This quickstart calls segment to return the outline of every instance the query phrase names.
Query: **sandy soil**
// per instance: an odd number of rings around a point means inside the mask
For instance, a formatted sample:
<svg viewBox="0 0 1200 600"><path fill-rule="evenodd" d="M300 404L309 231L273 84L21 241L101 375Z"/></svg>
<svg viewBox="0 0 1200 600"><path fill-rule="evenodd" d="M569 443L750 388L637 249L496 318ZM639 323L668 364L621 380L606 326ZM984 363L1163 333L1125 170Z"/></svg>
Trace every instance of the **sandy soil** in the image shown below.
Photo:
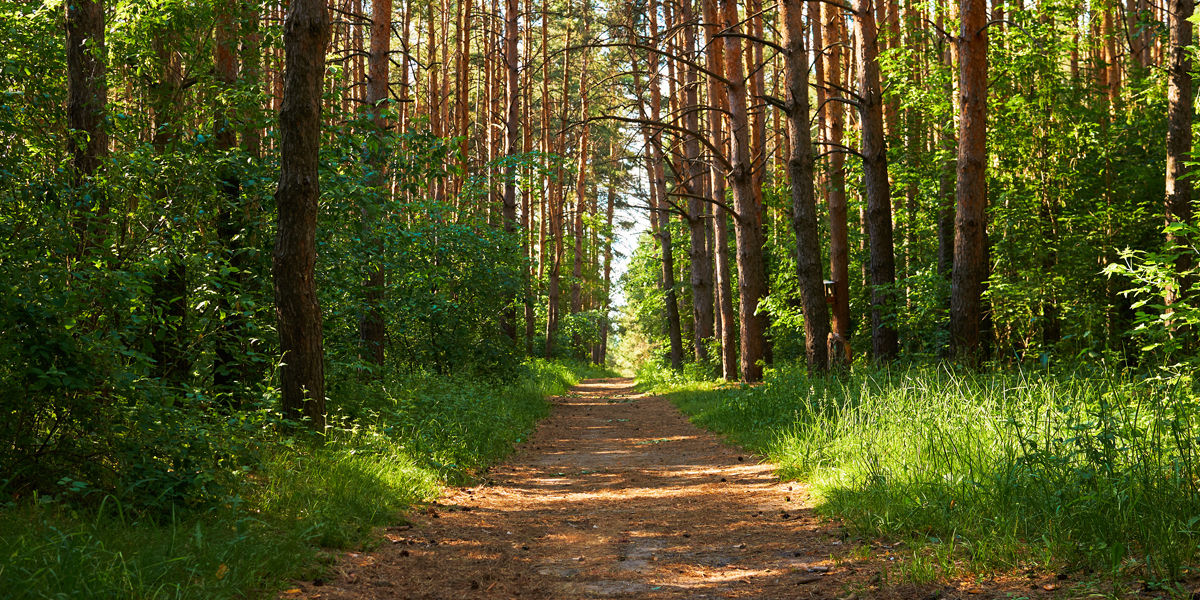
<svg viewBox="0 0 1200 600"><path fill-rule="evenodd" d="M903 548L849 538L838 526L814 515L804 485L777 481L768 465L690 424L666 399L637 395L628 379L587 381L556 401L552 414L505 463L494 468L480 486L447 490L442 500L410 515L412 524L387 528L382 545L374 553L342 553L336 579L296 582L280 598L343 599L562 599L601 598L688 599L717 598L1031 598L1045 596L1069 583L1043 576L916 585L896 583L895 562L904 558Z"/></svg>

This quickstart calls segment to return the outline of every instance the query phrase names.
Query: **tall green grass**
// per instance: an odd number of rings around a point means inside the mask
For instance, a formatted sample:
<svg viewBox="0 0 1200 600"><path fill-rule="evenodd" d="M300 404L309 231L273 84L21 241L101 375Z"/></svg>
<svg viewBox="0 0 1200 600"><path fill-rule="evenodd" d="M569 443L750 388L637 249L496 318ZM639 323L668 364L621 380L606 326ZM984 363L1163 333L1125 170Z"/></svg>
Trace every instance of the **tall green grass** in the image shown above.
<svg viewBox="0 0 1200 600"><path fill-rule="evenodd" d="M1200 485L1197 480L1198 402L1189 385L1149 380L1133 381L1104 371L965 373L934 365L884 370L859 370L844 378L809 377L801 368L786 368L770 373L764 385L752 387L691 383L665 388L694 421L768 455L784 477L810 481L823 511L840 517L861 533L903 537L965 555L977 569L1038 565L1071 565L1166 579L1178 577L1200 558Z"/></svg>
<svg viewBox="0 0 1200 600"><path fill-rule="evenodd" d="M0 505L0 594L14 600L63 598L134 599L213 599L269 596L287 579L320 577L328 550L358 547L371 542L371 529L400 520L405 507L435 498L443 483L465 481L508 453L548 411L547 396L563 393L583 376L606 375L596 369L538 360L528 363L517 378L502 382L423 377L392 381L381 387L342 390L332 401L334 426L321 446L281 436L257 445L261 452L252 466L228 465L241 473L242 485L230 491L227 501L198 512L180 507L179 512L130 511L111 499L89 504L43 498Z"/></svg>

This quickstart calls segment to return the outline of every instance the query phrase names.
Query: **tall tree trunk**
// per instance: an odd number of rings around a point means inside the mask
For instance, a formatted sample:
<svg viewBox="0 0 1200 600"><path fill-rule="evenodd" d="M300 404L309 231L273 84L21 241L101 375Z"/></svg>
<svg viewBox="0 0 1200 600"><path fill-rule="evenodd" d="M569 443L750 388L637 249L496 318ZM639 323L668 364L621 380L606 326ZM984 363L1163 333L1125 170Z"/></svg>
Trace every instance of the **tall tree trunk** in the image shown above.
<svg viewBox="0 0 1200 600"><path fill-rule="evenodd" d="M785 52L785 82L787 93L788 138L791 149L788 165L792 199L792 225L796 240L797 277L800 288L806 340L806 355L809 372L824 372L828 367L829 312L825 301L821 250L818 230L813 178L814 169L809 110L810 106L807 71L808 62L804 42L802 0L781 0L782 12L782 40Z"/></svg>
<svg viewBox="0 0 1200 600"><path fill-rule="evenodd" d="M852 358L850 344L851 330L850 317L848 211L845 182L845 154L838 149L844 142L844 128L843 107L840 102L835 101L828 104L828 139L830 143L828 207L830 227L830 274L833 281L832 328L829 351L831 360L848 366ZM842 58L845 53L839 44L845 40L845 32L841 10L825 2L820 2L821 17L826 31L824 42L829 49L826 58L826 76L828 81L840 85L842 81Z"/></svg>
<svg viewBox="0 0 1200 600"><path fill-rule="evenodd" d="M708 348L714 334L714 322L713 265L711 249L708 244L706 201L701 197L706 190L704 183L706 174L700 159L700 143L694 136L685 136L684 143L687 189L689 194L687 222L690 234L690 278L694 326L694 354L696 361L708 361ZM690 131L699 132L698 72L692 65L681 65L685 73L684 102L685 106L684 127ZM691 24L694 19L693 0L683 0L681 4L685 55L689 57L696 56L696 33Z"/></svg>
<svg viewBox="0 0 1200 600"><path fill-rule="evenodd" d="M656 232L662 254L662 276L661 283L665 298L671 368L678 370L682 368L682 334L675 283L675 276L669 206L663 166L665 160L662 149L661 131L651 131L647 142L652 158L650 176L656 202L650 207L657 215L658 228ZM661 96L658 69L658 55L652 51L649 55L648 83L651 99L651 122L660 123ZM657 0L650 0L650 32L649 47L658 48L658 33Z"/></svg>
<svg viewBox="0 0 1200 600"><path fill-rule="evenodd" d="M743 68L742 40L738 37L725 37L725 72L732 130L729 179L733 194L739 292L739 312L741 320L740 363L742 379L750 382L761 381L766 319L758 313L759 302L766 293L766 279L764 270L759 209L754 194L747 108L747 82ZM738 33L740 29L736 0L721 0L722 12L722 24L727 31Z"/></svg>
<svg viewBox="0 0 1200 600"><path fill-rule="evenodd" d="M245 342L248 337L245 308L241 301L249 265L245 240L248 227L245 208L240 193L240 177L232 161L225 161L218 174L218 186L222 194L222 202L218 212L217 236L224 250L223 254L231 274L217 298L218 311L227 316L221 323L215 344L213 371L213 383L216 390L230 394L230 405L237 407L243 398L235 396L239 382L247 383L244 365L248 362ZM220 100L214 123L214 141L218 151L229 152L238 146L231 99L237 85L238 72L237 49L237 32L234 19L237 14L237 5L229 2L218 16L215 30L214 61L216 76L224 95Z"/></svg>
<svg viewBox="0 0 1200 600"><path fill-rule="evenodd" d="M891 195L888 174L875 17L872 2L877 0L855 0L854 21L860 109L861 149L866 197L865 226L869 243L869 267L873 357L877 360L892 360L899 351L896 330L884 320L893 296L891 290L895 282L894 248L890 201Z"/></svg>
<svg viewBox="0 0 1200 600"><path fill-rule="evenodd" d="M737 378L737 341L735 337L732 284L728 252L728 213L725 208L726 196L726 178L717 160L711 159L709 173L711 198L716 202L713 208L713 251L715 271L716 306L714 320L720 322L721 372L722 377L731 381ZM707 89L711 108L708 112L708 128L712 146L724 152L729 148L722 114L728 111L728 92L723 83L717 77L708 77ZM714 74L722 72L725 64L724 47L725 38L718 36L722 28L717 0L704 0L704 16L707 52L706 57L706 69Z"/></svg>
<svg viewBox="0 0 1200 600"><path fill-rule="evenodd" d="M981 296L988 269L986 254L986 166L987 36L987 10L985 0L961 0L961 33L958 41L959 55L960 124L959 129L954 258L951 295L950 325L952 353L971 362L981 359Z"/></svg>
<svg viewBox="0 0 1200 600"><path fill-rule="evenodd" d="M369 256L364 283L364 313L361 318L360 329L361 359L377 367L383 367L386 329L381 307L384 294L383 247L377 229L382 207L391 195L385 172L387 152L383 146L388 131L384 113L389 97L392 0L372 0L372 18L370 30L370 56L367 100L371 113L377 149L369 157L373 174L371 184L375 191L375 198L368 197L361 208L361 238Z"/></svg>
<svg viewBox="0 0 1200 600"><path fill-rule="evenodd" d="M105 21L103 0L70 0L66 4L67 96L66 112L68 128L74 133L68 139L68 149L72 160L71 184L77 189L90 182L108 152L108 134L103 125L107 99L107 84L105 68ZM93 199L94 204L79 203L79 214L74 216L80 254L105 233L100 226L109 209L103 193L82 194Z"/></svg>
<svg viewBox="0 0 1200 600"><path fill-rule="evenodd" d="M616 192L614 182L610 179L607 189L606 225L604 231L603 284L602 299L601 297L600 338L597 355L593 360L594 364L605 365L607 361L609 334L610 325L609 312L611 308L611 280L614 236L613 225L616 201Z"/></svg>
<svg viewBox="0 0 1200 600"><path fill-rule="evenodd" d="M520 109L518 38L519 0L505 0L504 58L505 86L505 152L511 158L518 152L518 121ZM505 170L502 213L505 232L515 236L517 229L516 172L515 162L511 159L506 162ZM503 332L515 343L517 338L515 298L510 298L502 323ZM532 310L527 310L526 320Z"/></svg>
<svg viewBox="0 0 1200 600"><path fill-rule="evenodd" d="M581 128L577 145L577 160L573 228L574 247L570 296L570 310L573 315L583 311L584 218L586 199L586 186L590 155L590 125L588 121L589 106L588 75L591 53L586 46L588 39L588 17L585 16L583 39L584 46L581 65L579 87ZM579 328L575 327L573 345L576 352L583 347L583 341L579 336Z"/></svg>
<svg viewBox="0 0 1200 600"><path fill-rule="evenodd" d="M320 112L326 48L330 30L330 18L323 0L291 0L284 26L285 76L283 99L279 120L281 167L276 199L278 209L277 232L273 261L276 309L283 365L281 369L282 406L286 417L294 419L307 418L309 427L323 433L325 424L325 399L321 315L314 280L316 250L315 239L319 193Z"/></svg>
<svg viewBox="0 0 1200 600"><path fill-rule="evenodd" d="M1190 50L1193 39L1193 25L1190 20L1194 11L1194 0L1169 0L1168 7L1169 51L1168 58L1168 125L1166 145L1165 222L1169 226L1175 223L1193 223L1192 197L1193 183L1187 176L1187 161L1192 150L1193 98ZM1168 306L1181 300L1190 282L1181 281L1169 290L1165 299ZM1176 263L1177 272L1182 272L1192 267L1186 253L1181 253ZM1168 244L1186 244L1189 240L1177 233L1167 232Z"/></svg>

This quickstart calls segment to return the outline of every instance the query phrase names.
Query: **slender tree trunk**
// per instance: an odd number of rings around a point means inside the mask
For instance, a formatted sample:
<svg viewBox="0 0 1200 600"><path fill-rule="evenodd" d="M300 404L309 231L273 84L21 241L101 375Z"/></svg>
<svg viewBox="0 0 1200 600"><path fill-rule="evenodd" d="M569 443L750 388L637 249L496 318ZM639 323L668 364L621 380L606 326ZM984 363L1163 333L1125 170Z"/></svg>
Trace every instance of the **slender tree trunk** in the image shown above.
<svg viewBox="0 0 1200 600"><path fill-rule="evenodd" d="M277 233L273 261L276 308L283 365L281 371L282 405L286 416L294 419L307 418L310 427L322 433L325 425L325 399L321 315L314 280L316 249L315 239L319 190L320 115L323 77L325 70L325 48L329 38L330 18L323 0L292 0L284 23L285 75L283 102L279 119L281 170L276 196L278 210Z"/></svg>
<svg viewBox="0 0 1200 600"><path fill-rule="evenodd" d="M852 358L850 344L851 330L850 317L848 211L845 183L845 154L837 149L844 143L844 128L843 107L840 102L831 102L828 106L828 134L832 152L829 158L829 175L828 207L830 227L830 272L834 288L832 308L832 332L829 351L831 360L849 365ZM821 13L826 31L825 44L829 48L826 60L826 76L828 81L840 85L842 80L842 59L845 53L841 47L833 45L846 40L841 9L821 1Z"/></svg>
<svg viewBox="0 0 1200 600"><path fill-rule="evenodd" d="M894 248L891 214L891 189L888 174L875 17L872 2L877 0L856 0L854 21L860 109L861 149L866 197L865 226L869 243L869 266L873 356L877 360L892 360L899 351L896 330L884 320L894 297L891 290L895 283Z"/></svg>
<svg viewBox="0 0 1200 600"><path fill-rule="evenodd" d="M364 283L364 310L360 324L361 359L377 367L383 367L386 327L381 307L384 297L383 247L376 228L383 208L390 195L386 172L387 151L383 146L388 127L384 113L389 98L392 0L372 0L372 20L370 30L370 47L369 78L367 82L367 100L372 119L377 147L370 157L372 176L371 184L375 191L375 197L368 197L361 209L361 238L369 256Z"/></svg>
<svg viewBox="0 0 1200 600"><path fill-rule="evenodd" d="M981 296L988 269L986 257L986 168L987 34L987 13L985 0L961 0L961 34L958 42L960 63L959 76L960 124L959 128L954 260L952 279L950 318L952 353L971 362L978 361L982 356L980 327L982 321Z"/></svg>
<svg viewBox="0 0 1200 600"><path fill-rule="evenodd" d="M718 162L714 159L710 161L710 190L713 200L718 203L713 208L713 251L715 271L716 306L714 321L720 321L721 377L731 381L737 378L737 341L735 337L732 282L728 252L728 213L725 208L726 196L726 178ZM707 111L710 140L714 147L726 153L728 146L725 124L722 114L728 111L728 92L724 84L715 77L709 77L707 88L712 110ZM713 73L722 73L725 64L724 37L717 37L721 30L718 0L704 0L704 16L707 52L706 57L706 68Z"/></svg>
<svg viewBox="0 0 1200 600"><path fill-rule="evenodd" d="M246 373L243 366L247 361L245 342L247 338L245 308L240 301L249 265L245 243L247 225L245 212L240 192L240 176L230 160L219 169L218 184L223 199L218 214L217 236L222 244L224 257L230 269L230 276L217 300L218 310L227 317L221 322L215 345L213 371L214 389L233 395ZM232 94L236 87L238 75L236 17L237 5L229 2L218 16L215 29L214 62L216 77L224 94ZM229 152L237 147L237 137L229 95L220 99L214 122L214 141L218 151ZM230 396L230 406L235 407L240 404L241 398Z"/></svg>
<svg viewBox="0 0 1200 600"><path fill-rule="evenodd" d="M1168 125L1166 145L1165 222L1169 226L1175 223L1191 224L1193 220L1192 193L1194 184L1187 176L1187 161L1192 150L1192 128L1194 115L1190 48L1193 42L1193 25L1190 20L1195 8L1194 0L1168 0L1169 47L1168 52ZM1165 299L1168 306L1181 300L1190 282L1180 280L1168 293ZM1167 232L1167 244L1185 244L1189 241L1187 237L1174 232ZM1182 272L1192 267L1186 253L1181 253L1176 263L1177 272Z"/></svg>
<svg viewBox="0 0 1200 600"><path fill-rule="evenodd" d="M518 150L518 122L520 111L519 66L518 44L519 28L519 0L505 0L504 58L505 88L505 152L510 157L516 155ZM503 201L503 219L505 231L514 237L517 232L516 169L511 158L505 166ZM517 338L515 298L511 297L502 322L503 332L515 343ZM526 319L528 322L532 305L527 303Z"/></svg>
<svg viewBox="0 0 1200 600"><path fill-rule="evenodd" d="M822 261L813 184L814 163L811 135L809 110L810 106L807 71L807 52L804 46L804 31L801 0L781 0L782 14L782 40L785 51L785 83L787 90L788 135L791 151L788 166L792 199L792 225L796 240L797 277L799 282L805 330L808 368L810 372L824 372L828 367L829 310L825 302Z"/></svg>
<svg viewBox="0 0 1200 600"><path fill-rule="evenodd" d="M761 380L764 351L766 321L763 315L757 314L759 302L766 293L766 280L763 263L761 228L759 224L759 208L754 195L747 109L747 82L743 69L742 39L730 36L725 38L725 69L731 128L731 166L729 178L733 194L739 292L739 312L741 320L740 363L742 380L752 382ZM740 30L736 0L722 0L722 25L729 31L736 33Z"/></svg>
<svg viewBox="0 0 1200 600"><path fill-rule="evenodd" d="M656 233L662 253L662 288L665 297L671 368L678 370L682 368L682 334L677 295L675 289L675 270L666 185L663 166L665 160L662 150L661 131L647 132L651 134L647 142L652 158L650 175L656 201L650 208L656 213L658 226ZM650 90L651 122L660 122L660 107L662 103L658 71L658 54L651 52L649 56L648 86ZM650 47L658 47L658 33L657 0L650 0Z"/></svg>
<svg viewBox="0 0 1200 600"><path fill-rule="evenodd" d="M90 182L108 153L108 132L103 126L107 100L107 84L105 66L105 21L103 0L68 0L66 6L67 94L66 114L68 127L73 133L68 139L68 148L72 162L71 183L77 189ZM91 203L79 202L79 214L74 215L76 232L79 238L79 254L94 244L97 238L104 235L104 228L99 226L107 216L108 207L103 193L86 194L82 197L92 199Z"/></svg>
<svg viewBox="0 0 1200 600"><path fill-rule="evenodd" d="M570 298L570 310L573 315L583 311L584 216L586 200L586 184L590 160L590 126L588 121L589 107L588 74L591 52L586 47L582 50L583 54L581 65L579 86L580 108L580 120L583 124L579 133L575 193L573 229L574 246ZM583 347L583 341L579 336L579 328L574 328L573 346L577 351ZM588 39L588 24L585 16L584 45Z"/></svg>
<svg viewBox="0 0 1200 600"><path fill-rule="evenodd" d="M599 365L607 364L608 345L610 324L609 313L611 309L611 280L614 236L613 228L616 200L616 192L614 182L610 180L607 189L606 225L604 231L603 286L602 296L600 305L602 310L600 321L600 340L598 346L598 355L594 358L593 362Z"/></svg>
<svg viewBox="0 0 1200 600"><path fill-rule="evenodd" d="M714 335L714 322L713 265L711 249L708 244L706 203L701 197L707 186L703 185L706 173L700 160L700 143L694 136L686 136L684 140L686 189L689 193L687 223L690 234L690 278L694 326L694 354L696 361L708 361L708 347ZM690 131L699 132L699 84L697 70L689 65L682 65L685 79L683 94L685 107L684 126ZM681 4L685 55L693 58L696 54L696 31L690 24L695 19L692 0L683 0Z"/></svg>

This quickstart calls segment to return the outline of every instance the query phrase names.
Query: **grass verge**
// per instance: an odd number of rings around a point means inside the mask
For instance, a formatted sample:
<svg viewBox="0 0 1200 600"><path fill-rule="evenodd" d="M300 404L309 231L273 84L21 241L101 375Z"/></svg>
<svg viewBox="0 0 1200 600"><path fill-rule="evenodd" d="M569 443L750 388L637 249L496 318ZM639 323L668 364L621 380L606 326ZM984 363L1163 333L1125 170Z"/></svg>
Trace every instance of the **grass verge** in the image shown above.
<svg viewBox="0 0 1200 600"><path fill-rule="evenodd" d="M281 437L266 445L252 467L230 464L242 482L227 501L200 511L189 509L153 513L127 510L111 498L89 505L48 498L25 499L0 508L0 585L4 597L16 600L62 598L133 599L155 600L266 597L288 579L319 577L331 558L328 550L370 545L372 528L398 521L407 506L435 498L442 484L466 481L509 452L549 410L545 397L563 393L582 378L609 374L584 365L531 361L516 380L498 383L440 378L413 378L343 397L355 399L330 417L334 425L323 445L316 446Z"/></svg>
<svg viewBox="0 0 1200 600"><path fill-rule="evenodd" d="M765 456L778 465L781 477L808 480L824 513L840 518L860 534L907 539L915 552L908 576L916 581L950 574L960 567L972 572L1020 569L1090 569L1167 586L1192 570L1200 557L1200 462L1196 396L1186 383L1126 379L1103 371L963 373L933 364L886 370L857 370L844 377L810 377L799 367L774 370L762 386L734 386L657 377L656 391L666 393L693 421Z"/></svg>

